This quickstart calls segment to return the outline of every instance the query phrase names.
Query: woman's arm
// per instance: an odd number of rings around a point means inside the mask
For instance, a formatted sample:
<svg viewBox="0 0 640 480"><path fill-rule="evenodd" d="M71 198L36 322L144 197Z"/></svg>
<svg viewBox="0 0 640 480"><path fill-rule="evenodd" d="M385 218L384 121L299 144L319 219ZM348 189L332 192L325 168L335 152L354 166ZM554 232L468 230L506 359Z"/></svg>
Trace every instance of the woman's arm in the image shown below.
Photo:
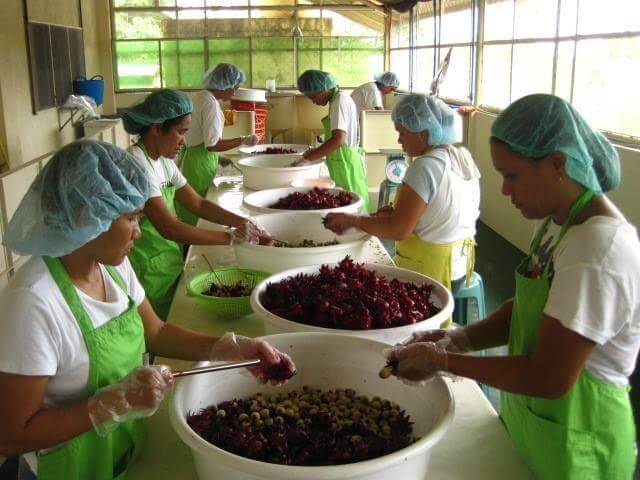
<svg viewBox="0 0 640 480"><path fill-rule="evenodd" d="M137 307L143 322L145 333L145 341L148 349L151 353L165 357L188 360L208 360L213 346L219 338L200 334L173 324L164 322L157 316L148 300L146 299Z"/></svg>
<svg viewBox="0 0 640 480"><path fill-rule="evenodd" d="M178 220L169 210L161 197L152 197L146 203L144 209L144 214L163 237L167 239L186 244L208 245L223 244L229 244L231 239L230 234L226 232L221 232L206 230L189 225Z"/></svg>
<svg viewBox="0 0 640 480"><path fill-rule="evenodd" d="M88 401L82 401L55 408L43 408L43 402L48 383L49 376L33 376L17 375L0 372L0 391L4 392L0 397L0 455L8 457L53 446L69 440L78 435L93 428L88 412Z"/></svg>
<svg viewBox="0 0 640 480"><path fill-rule="evenodd" d="M508 342L513 304L513 300L508 300L497 309L484 319L478 322L465 326L464 330L475 352L484 349L505 345Z"/></svg>
<svg viewBox="0 0 640 480"><path fill-rule="evenodd" d="M331 138L326 141L317 148L309 150L303 154L303 158L308 161L313 161L318 160L332 153L346 142L346 133L341 130L333 130Z"/></svg>
<svg viewBox="0 0 640 480"><path fill-rule="evenodd" d="M222 139L218 141L215 145L206 147L207 150L213 152L223 152L237 147L241 145L241 137L230 139Z"/></svg>
<svg viewBox="0 0 640 480"><path fill-rule="evenodd" d="M348 214L334 213L327 214L325 227L339 234L351 227L355 227L368 233L385 239L404 240L412 234L417 223L427 207L427 205L417 193L409 185L404 184L400 187L397 204L392 211L383 215L369 216L361 216Z"/></svg>
<svg viewBox="0 0 640 480"><path fill-rule="evenodd" d="M574 384L583 368L586 361L595 346L593 341L563 326L559 321L545 314L540 328L538 345L532 355L481 357L447 353L448 371L512 393L547 398L558 398L566 393Z"/></svg>
<svg viewBox="0 0 640 480"><path fill-rule="evenodd" d="M207 200L199 195L190 185L187 184L176 191L176 196L177 200L193 213L200 217L215 223L235 227L240 227L246 220L245 218L229 211Z"/></svg>

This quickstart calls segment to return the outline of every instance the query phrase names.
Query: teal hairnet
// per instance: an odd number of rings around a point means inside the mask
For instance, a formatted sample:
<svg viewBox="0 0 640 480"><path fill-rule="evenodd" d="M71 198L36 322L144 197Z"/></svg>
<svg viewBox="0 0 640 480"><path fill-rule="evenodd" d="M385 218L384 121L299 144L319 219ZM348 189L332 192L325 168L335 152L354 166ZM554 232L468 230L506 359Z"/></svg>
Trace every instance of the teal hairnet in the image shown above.
<svg viewBox="0 0 640 480"><path fill-rule="evenodd" d="M30 255L59 257L70 253L109 229L112 222L122 214L132 212L144 205L150 193L150 188L146 172L131 155L124 150L112 144L95 140L81 140L65 146L54 155L32 183L7 226L3 241L4 245L21 255Z"/></svg>
<svg viewBox="0 0 640 480"><path fill-rule="evenodd" d="M567 101L549 94L532 94L524 97L514 102L498 116L492 127L491 135L507 144L512 150L526 157L537 159L556 151L563 152L566 158L565 169L568 176L582 185L598 193L610 191L620 183L620 164L618 155L615 149L602 133L591 127L587 122Z"/></svg>
<svg viewBox="0 0 640 480"><path fill-rule="evenodd" d="M235 88L245 81L245 76L242 70L238 67L232 64L224 63L219 63L213 68L206 72L203 78L203 88L214 90L225 90L231 88Z"/></svg>
<svg viewBox="0 0 640 480"><path fill-rule="evenodd" d="M318 70L307 70L299 76L297 83L298 90L304 95L314 93L333 90L337 86L337 82L334 76L330 73Z"/></svg>
<svg viewBox="0 0 640 480"><path fill-rule="evenodd" d="M436 97L419 94L412 94L403 98L392 111L392 120L412 132L428 131L428 143L433 146L456 143L462 141L462 124L459 115L444 102Z"/></svg>
<svg viewBox="0 0 640 480"><path fill-rule="evenodd" d="M141 102L126 110L123 116L123 122L125 130L131 134L139 134L148 126L154 124L161 124L166 121L192 113L193 109L192 101L186 93L180 91L169 89L161 89L150 94Z"/></svg>
<svg viewBox="0 0 640 480"><path fill-rule="evenodd" d="M379 83L385 86L397 88L399 87L400 83L399 79L395 73L391 72L384 72L386 73L379 74L374 77L375 82Z"/></svg>

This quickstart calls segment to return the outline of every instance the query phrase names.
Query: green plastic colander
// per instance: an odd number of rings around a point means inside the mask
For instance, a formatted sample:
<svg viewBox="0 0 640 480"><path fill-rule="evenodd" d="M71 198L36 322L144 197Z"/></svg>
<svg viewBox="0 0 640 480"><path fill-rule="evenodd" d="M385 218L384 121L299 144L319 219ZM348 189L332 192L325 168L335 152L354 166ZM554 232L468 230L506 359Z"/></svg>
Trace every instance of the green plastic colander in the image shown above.
<svg viewBox="0 0 640 480"><path fill-rule="evenodd" d="M208 291L212 284L216 283L220 283L224 285L233 285L240 281L244 283L255 286L271 274L261 271L250 269L242 269L235 267L229 267L225 268L219 268L212 271L205 272L197 275L187 283L187 291L188 295L195 298L204 308L213 313L218 317L227 318L227 319L238 318L252 313L250 302L250 296L236 297L217 297L203 294L202 292Z"/></svg>

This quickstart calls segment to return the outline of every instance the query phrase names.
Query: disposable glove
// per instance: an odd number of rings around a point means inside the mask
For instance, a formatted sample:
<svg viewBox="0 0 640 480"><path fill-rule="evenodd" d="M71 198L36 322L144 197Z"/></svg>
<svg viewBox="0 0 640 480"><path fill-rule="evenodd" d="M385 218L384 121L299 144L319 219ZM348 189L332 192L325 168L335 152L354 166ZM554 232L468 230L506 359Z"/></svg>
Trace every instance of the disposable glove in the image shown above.
<svg viewBox="0 0 640 480"><path fill-rule="evenodd" d="M296 373L295 365L289 356L273 347L263 340L255 339L238 335L232 332L228 332L213 345L209 355L210 361L253 359L257 358L261 360L260 364L253 366L247 367L253 376L263 383L270 382L275 385L284 383Z"/></svg>
<svg viewBox="0 0 640 480"><path fill-rule="evenodd" d="M447 353L444 347L438 345L432 342L423 342L421 343L412 343L408 345L397 345L385 351L386 360L395 367L392 373L405 383L413 385L424 385L430 381L439 371L446 371L448 364Z"/></svg>
<svg viewBox="0 0 640 480"><path fill-rule="evenodd" d="M341 213L328 213L323 219L323 223L326 229L328 229L339 235L341 235L351 228L355 226L355 216L353 215Z"/></svg>
<svg viewBox="0 0 640 480"><path fill-rule="evenodd" d="M245 220L239 227L232 229L231 234L231 245L235 245L243 243L258 244L261 238L269 238L269 235L261 228L253 222L249 220Z"/></svg>
<svg viewBox="0 0 640 480"><path fill-rule="evenodd" d="M448 329L440 329L431 330L413 333L412 336L402 342L402 345L408 345L413 343L428 342L435 342L441 347L445 348L448 352L457 353L466 353L474 350L469 338L463 327Z"/></svg>
<svg viewBox="0 0 640 480"><path fill-rule="evenodd" d="M89 417L98 435L105 436L114 431L120 423L151 416L156 412L167 392L173 387L174 381L169 367L165 365L155 365L151 366L140 366L118 383L101 388L89 399L88 406Z"/></svg>
<svg viewBox="0 0 640 480"><path fill-rule="evenodd" d="M260 139L259 135L253 134L249 134L251 135L242 136L241 139L241 145L248 146L253 146L257 145Z"/></svg>

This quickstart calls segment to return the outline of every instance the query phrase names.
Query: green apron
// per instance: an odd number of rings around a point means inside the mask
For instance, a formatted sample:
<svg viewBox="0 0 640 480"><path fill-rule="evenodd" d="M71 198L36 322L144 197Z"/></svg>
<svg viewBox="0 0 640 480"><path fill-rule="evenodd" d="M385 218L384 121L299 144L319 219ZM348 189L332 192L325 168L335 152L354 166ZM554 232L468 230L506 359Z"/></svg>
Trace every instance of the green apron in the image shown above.
<svg viewBox="0 0 640 480"><path fill-rule="evenodd" d="M203 143L197 146L187 147L182 163L182 172L188 182L200 196L205 197L212 183L215 176L218 164L219 152L211 152L207 150ZM175 202L177 217L182 221L191 225L195 225L199 217L193 213L178 201Z"/></svg>
<svg viewBox="0 0 640 480"><path fill-rule="evenodd" d="M128 310L96 329L83 307L80 298L59 258L42 257L74 316L83 336L89 359L89 371L86 392L87 397L93 395L98 389L120 381L133 370L142 363L142 355L145 350L144 330L142 321L135 304L126 291L125 285L118 273L113 267L106 267L110 275L129 298ZM38 480L101 480L124 479L128 469L139 453L145 436L144 422L138 420L122 423L112 434L101 438L94 430L90 430L71 439L58 449L38 456Z"/></svg>
<svg viewBox="0 0 640 480"><path fill-rule="evenodd" d="M336 186L358 194L363 200L363 211L369 212L369 196L366 176L363 158L364 152L358 147L353 147L346 145L342 145L326 157L326 164L328 168L330 176L335 182ZM332 133L329 115L321 119L324 130L325 142L331 138ZM336 94L334 93L331 102L334 99Z"/></svg>
<svg viewBox="0 0 640 480"><path fill-rule="evenodd" d="M635 427L627 387L616 387L599 380L583 368L574 386L563 396L557 399L547 399L501 392L501 416L518 450L538 478L570 480L587 479L631 479L635 464ZM539 278L529 278L526 274L531 254L520 264L516 273L516 287L509 336L509 355L531 355L537 346L543 312L549 293L551 256L553 252L576 216L593 195L593 191L586 191L574 204ZM531 251L536 252L550 219L547 219L533 241Z"/></svg>
<svg viewBox="0 0 640 480"><path fill-rule="evenodd" d="M184 264L181 248L176 242L165 238L158 232L149 219L145 217L140 221L141 237L134 242L134 246L129 254L129 258L136 275L144 288L146 295L160 319L166 320L178 280L183 270ZM166 159L160 157L157 161L162 162L166 181L161 187L161 194L168 209L172 211L175 194L175 186L169 182L169 174L165 163ZM149 162L151 162L143 145L139 144Z"/></svg>

